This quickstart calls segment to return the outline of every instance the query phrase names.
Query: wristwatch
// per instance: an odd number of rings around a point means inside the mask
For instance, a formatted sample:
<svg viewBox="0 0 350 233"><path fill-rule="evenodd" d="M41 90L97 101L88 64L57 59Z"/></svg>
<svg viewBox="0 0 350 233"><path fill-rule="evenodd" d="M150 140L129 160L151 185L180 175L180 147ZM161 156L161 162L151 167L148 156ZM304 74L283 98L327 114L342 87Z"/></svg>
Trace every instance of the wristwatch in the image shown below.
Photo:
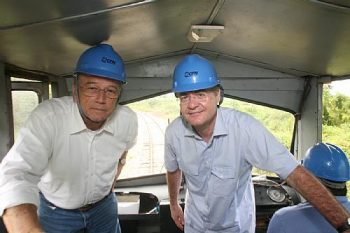
<svg viewBox="0 0 350 233"><path fill-rule="evenodd" d="M350 218L348 218L341 226L337 228L337 231L340 233L342 233L348 230L350 230Z"/></svg>

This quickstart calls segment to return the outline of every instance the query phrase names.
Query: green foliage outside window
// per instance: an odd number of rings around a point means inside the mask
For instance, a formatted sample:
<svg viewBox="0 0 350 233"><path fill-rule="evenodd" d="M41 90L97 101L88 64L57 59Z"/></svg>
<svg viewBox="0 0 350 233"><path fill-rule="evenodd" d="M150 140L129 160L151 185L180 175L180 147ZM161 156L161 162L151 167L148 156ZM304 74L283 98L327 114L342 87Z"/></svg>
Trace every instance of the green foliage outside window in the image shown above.
<svg viewBox="0 0 350 233"><path fill-rule="evenodd" d="M323 98L324 111L323 112L323 126L322 141L332 143L338 145L349 157L350 153L350 97L341 94L331 95L329 87L325 85L324 87Z"/></svg>

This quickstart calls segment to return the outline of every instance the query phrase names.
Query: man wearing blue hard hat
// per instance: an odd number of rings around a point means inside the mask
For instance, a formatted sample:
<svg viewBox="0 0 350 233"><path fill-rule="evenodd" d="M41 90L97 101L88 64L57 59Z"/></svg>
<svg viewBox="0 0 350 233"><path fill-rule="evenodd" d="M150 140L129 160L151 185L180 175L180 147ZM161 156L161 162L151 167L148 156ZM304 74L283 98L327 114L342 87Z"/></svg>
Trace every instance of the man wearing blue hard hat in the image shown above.
<svg viewBox="0 0 350 233"><path fill-rule="evenodd" d="M127 107L118 105L118 100L122 90L122 85L126 83L125 67L122 59L114 49L109 44L100 44L86 50L80 57L76 66L72 97L65 97L48 100L40 104L33 112L21 130L17 140L2 162L0 168L0 213L9 232L29 232L33 233L42 232L54 233L83 232L115 233L120 231L116 198L113 192L114 183L124 165L127 152L135 143L137 132L137 115Z"/></svg>
<svg viewBox="0 0 350 233"><path fill-rule="evenodd" d="M350 172L348 159L343 151L338 147L332 144L326 143L318 143L307 151L303 164L304 167L319 179L322 183L349 212L350 210L350 203L346 197L347 191L346 182L350 180ZM320 213L308 202L305 202L294 206L283 208L275 212L269 224L268 233L310 233L314 232L321 233L335 233L339 231L330 225ZM338 230L341 232L342 228Z"/></svg>
<svg viewBox="0 0 350 233"><path fill-rule="evenodd" d="M225 233L255 233L255 200L251 172L253 167L255 167L276 173L315 205L320 211L334 226L339 227L346 222L349 215L325 188L306 170L300 166L292 154L259 122L247 114L229 108L217 107L221 104L223 97L223 91L214 66L206 59L198 55L194 54L187 56L176 65L173 76L173 91L179 100L181 115L168 126L165 135L165 150L164 155L170 201L170 208L172 217L176 225L187 233L212 233L216 232ZM178 202L178 196L183 173L185 178L187 191L184 213Z"/></svg>

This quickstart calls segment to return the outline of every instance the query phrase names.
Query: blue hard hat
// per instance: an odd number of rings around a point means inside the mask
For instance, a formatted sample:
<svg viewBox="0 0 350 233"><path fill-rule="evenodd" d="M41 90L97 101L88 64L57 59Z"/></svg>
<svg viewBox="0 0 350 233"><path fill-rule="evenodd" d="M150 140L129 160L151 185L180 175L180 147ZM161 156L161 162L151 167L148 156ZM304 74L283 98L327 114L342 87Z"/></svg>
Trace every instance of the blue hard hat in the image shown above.
<svg viewBox="0 0 350 233"><path fill-rule="evenodd" d="M206 59L196 54L192 54L187 56L178 63L175 68L173 76L173 83L172 92L177 93L186 92L199 90L212 88L220 84L216 71L213 65Z"/></svg>
<svg viewBox="0 0 350 233"><path fill-rule="evenodd" d="M312 147L307 151L303 162L303 166L308 170L318 177L332 181L339 182L345 182L350 180L350 174L349 163L348 159L343 151L338 147L332 144L328 143L318 143Z"/></svg>
<svg viewBox="0 0 350 233"><path fill-rule="evenodd" d="M124 63L122 59L119 55L113 48L111 45L105 44L100 44L90 48L83 52L78 61L76 66L75 73L80 73L97 76L114 80L119 81L126 84L126 79Z"/></svg>

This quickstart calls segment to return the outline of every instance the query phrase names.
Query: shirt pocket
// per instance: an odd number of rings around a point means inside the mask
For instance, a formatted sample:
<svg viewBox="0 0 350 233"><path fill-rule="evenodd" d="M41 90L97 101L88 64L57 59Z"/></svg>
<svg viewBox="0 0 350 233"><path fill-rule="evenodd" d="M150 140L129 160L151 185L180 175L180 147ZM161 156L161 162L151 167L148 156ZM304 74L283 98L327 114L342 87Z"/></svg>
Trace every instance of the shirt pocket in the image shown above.
<svg viewBox="0 0 350 233"><path fill-rule="evenodd" d="M235 169L231 167L214 167L216 168L212 168L209 183L209 188L212 192L215 195L222 196L233 195L237 188L237 179L235 171Z"/></svg>
<svg viewBox="0 0 350 233"><path fill-rule="evenodd" d="M199 164L197 163L188 163L187 161L183 161L183 159L182 158L178 158L177 160L179 167L179 169L185 173L186 174L193 176L198 176L199 174Z"/></svg>

